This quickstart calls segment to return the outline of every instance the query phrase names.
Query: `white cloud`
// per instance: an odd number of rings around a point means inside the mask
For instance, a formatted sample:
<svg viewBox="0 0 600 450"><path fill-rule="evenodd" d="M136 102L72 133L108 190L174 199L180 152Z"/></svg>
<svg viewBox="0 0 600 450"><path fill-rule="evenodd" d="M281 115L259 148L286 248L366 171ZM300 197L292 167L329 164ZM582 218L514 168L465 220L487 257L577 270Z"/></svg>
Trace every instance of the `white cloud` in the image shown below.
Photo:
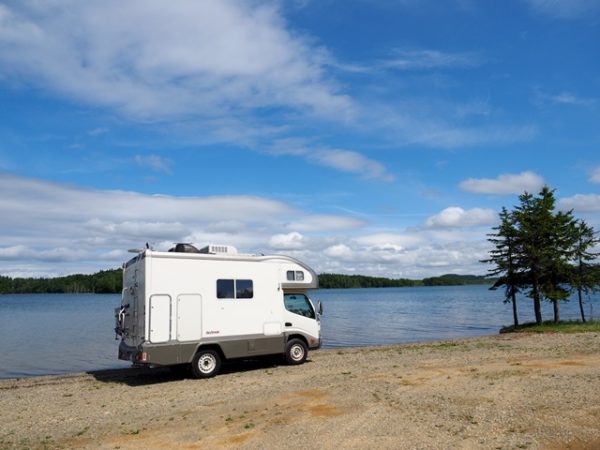
<svg viewBox="0 0 600 450"><path fill-rule="evenodd" d="M521 194L525 191L532 193L537 191L542 188L545 182L541 176L531 171L526 171L519 174L504 174L500 175L495 179L479 179L471 178L461 182L459 186L462 190L475 193L496 194Z"/></svg>
<svg viewBox="0 0 600 450"><path fill-rule="evenodd" d="M347 260L353 258L353 253L351 249L347 245L343 244L338 244L329 247L324 250L324 254L332 258L336 259Z"/></svg>
<svg viewBox="0 0 600 450"><path fill-rule="evenodd" d="M361 245L375 250L399 252L402 251L408 247L414 247L422 243L422 239L414 234L388 233L375 233L355 238L356 242Z"/></svg>
<svg viewBox="0 0 600 450"><path fill-rule="evenodd" d="M261 197L241 196L179 197L131 192L94 190L0 173L0 217L0 248L1 274L16 276L50 276L72 273L90 272L118 266L129 257L126 249L142 247L147 242L155 248L165 250L177 242L190 242L200 245L219 243L234 245L241 251L250 253L283 252L300 258L319 272L359 273L368 275L417 278L451 272L460 273L483 273L488 269L477 261L485 258L489 246L484 232L473 227L492 219L492 212L484 209L467 210L448 208L433 219L429 227L416 227L401 231L373 231L367 222L352 217L315 214L283 202Z"/></svg>
<svg viewBox="0 0 600 450"><path fill-rule="evenodd" d="M448 207L439 213L430 217L426 221L426 226L432 228L463 227L470 227L486 225L491 225L497 222L497 215L496 211L489 209L475 208L468 210L458 207Z"/></svg>
<svg viewBox="0 0 600 450"><path fill-rule="evenodd" d="M558 208L562 210L573 210L579 213L594 212L600 212L600 195L596 194L578 194L573 196L559 199L558 204Z"/></svg>
<svg viewBox="0 0 600 450"><path fill-rule="evenodd" d="M483 65L485 61L480 55L471 52L455 53L450 53L432 49L424 49L410 50L397 48L393 50L391 57L387 59L378 61L374 61L366 65L351 63L339 62L330 57L325 63L335 69L351 73L371 73L389 70L414 71L421 70L459 68L471 68Z"/></svg>
<svg viewBox="0 0 600 450"><path fill-rule="evenodd" d="M534 89L535 96L535 100L537 104L551 103L560 105L583 106L590 106L596 103L595 99L591 98L586 98L578 96L570 92L565 91L554 94L543 92L538 88Z"/></svg>
<svg viewBox="0 0 600 450"><path fill-rule="evenodd" d="M186 197L141 194L134 192L93 190L0 173L0 216L4 218L0 223L0 260L32 264L31 273L39 273L43 269L33 267L40 262L53 261L57 263L45 269L54 273L61 267L67 272L71 262L86 262L91 271L120 265L124 249L138 248L148 242L157 248L166 249L175 242L220 243L236 245L248 252L263 252L268 244L298 248L304 239L300 232L306 230L313 233L335 232L364 226L364 222L342 216L320 215L298 209L286 203L261 197L240 196ZM8 272L9 267L3 266L2 273ZM26 269L20 266L19 273Z"/></svg>
<svg viewBox="0 0 600 450"><path fill-rule="evenodd" d="M394 181L395 177L389 173L383 164L367 157L357 151L314 146L301 139L283 139L278 141L270 148L269 153L273 155L289 155L301 157L312 163L344 172L357 174L365 178L389 182Z"/></svg>
<svg viewBox="0 0 600 450"><path fill-rule="evenodd" d="M89 131L88 134L91 136L97 136L102 135L108 133L109 130L106 128L101 127L97 127Z"/></svg>
<svg viewBox="0 0 600 450"><path fill-rule="evenodd" d="M578 97L571 93L567 92L563 92L552 96L549 98L556 103L562 104L566 104L584 106L588 106L593 104L596 102L592 99Z"/></svg>
<svg viewBox="0 0 600 450"><path fill-rule="evenodd" d="M305 239L303 235L297 232L291 232L286 234L278 234L274 235L269 239L269 243L270 247L276 250L295 250L303 248L305 245Z"/></svg>
<svg viewBox="0 0 600 450"><path fill-rule="evenodd" d="M328 231L348 229L354 229L363 227L366 223L362 220L351 217L330 215L311 215L309 216L301 217L286 224L286 227L293 230L305 231L309 232Z"/></svg>
<svg viewBox="0 0 600 450"><path fill-rule="evenodd" d="M473 53L449 53L431 49L417 50L410 50L396 49L392 58L380 64L382 68L405 70L415 70L445 68L468 68L480 66L483 62L481 57Z"/></svg>
<svg viewBox="0 0 600 450"><path fill-rule="evenodd" d="M362 112L361 121L361 126L378 132L395 146L420 145L432 148L442 148L451 149L485 144L491 146L530 141L540 133L538 127L534 125L495 125L467 126L449 121L447 117L454 117L458 114L456 105L432 100L424 97L416 101L396 104L394 108L378 105L371 105Z"/></svg>
<svg viewBox="0 0 600 450"><path fill-rule="evenodd" d="M600 184L600 166L592 170L591 174L590 175L589 181L596 184Z"/></svg>
<svg viewBox="0 0 600 450"><path fill-rule="evenodd" d="M586 16L586 14L596 12L600 10L600 1L596 0L526 0L534 12L547 16L564 19L569 19Z"/></svg>
<svg viewBox="0 0 600 450"><path fill-rule="evenodd" d="M164 173L168 175L172 174L171 166L174 162L157 155L152 154L148 155L134 155L134 162L139 166L143 168L148 168L154 171Z"/></svg>
<svg viewBox="0 0 600 450"><path fill-rule="evenodd" d="M348 117L353 107L349 99L337 92L337 87L322 75L326 52L297 34L291 35L274 3L244 2L233 0L180 1L167 6L159 0L84 2L73 0L57 0L42 3L33 0L0 6L0 62L6 69L4 75L28 81L83 102L115 109L128 116L151 121L181 115L194 115L211 118L243 115L244 111L267 107L283 107L329 117Z"/></svg>
<svg viewBox="0 0 600 450"><path fill-rule="evenodd" d="M366 178L377 179L390 182L394 181L395 177L388 173L384 165L368 158L358 152L340 149L321 149L308 154L308 159L326 167L331 167L341 171L361 174Z"/></svg>

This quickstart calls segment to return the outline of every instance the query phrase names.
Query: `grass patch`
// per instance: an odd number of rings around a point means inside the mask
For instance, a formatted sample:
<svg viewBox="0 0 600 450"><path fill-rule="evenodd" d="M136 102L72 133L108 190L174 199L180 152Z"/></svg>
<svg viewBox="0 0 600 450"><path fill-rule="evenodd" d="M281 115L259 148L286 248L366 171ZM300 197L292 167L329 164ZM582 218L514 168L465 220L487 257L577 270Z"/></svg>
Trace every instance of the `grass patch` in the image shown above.
<svg viewBox="0 0 600 450"><path fill-rule="evenodd" d="M571 333L594 332L600 332L600 320L596 320L594 321L589 321L584 323L580 321L562 321L556 324L551 321L547 321L540 325L533 323L527 323L520 325L517 327L511 326L503 327L499 333L524 332L538 333L553 332Z"/></svg>

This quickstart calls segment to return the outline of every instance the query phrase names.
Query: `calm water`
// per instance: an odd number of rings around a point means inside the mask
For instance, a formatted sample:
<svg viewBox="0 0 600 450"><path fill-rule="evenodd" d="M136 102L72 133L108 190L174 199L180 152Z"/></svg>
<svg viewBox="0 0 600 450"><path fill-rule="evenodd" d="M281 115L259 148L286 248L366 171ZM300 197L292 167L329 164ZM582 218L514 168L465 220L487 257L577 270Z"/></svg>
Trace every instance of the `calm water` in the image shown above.
<svg viewBox="0 0 600 450"><path fill-rule="evenodd" d="M310 296L323 302L325 311L322 321L324 347L358 346L421 341L496 334L501 326L512 323L511 306L502 304L500 292L491 292L484 286L453 287L325 290L316 291ZM118 341L114 340L113 309L121 303L119 295L39 295L0 295L0 378L17 377L121 367L128 367L128 363L116 360ZM579 318L577 302L573 300L561 306L562 319ZM531 301L520 299L520 318L522 322L533 320ZM543 312L545 320L552 317L551 306L545 303ZM600 299L594 298L597 308L600 313ZM590 303L586 303L586 314L590 314Z"/></svg>

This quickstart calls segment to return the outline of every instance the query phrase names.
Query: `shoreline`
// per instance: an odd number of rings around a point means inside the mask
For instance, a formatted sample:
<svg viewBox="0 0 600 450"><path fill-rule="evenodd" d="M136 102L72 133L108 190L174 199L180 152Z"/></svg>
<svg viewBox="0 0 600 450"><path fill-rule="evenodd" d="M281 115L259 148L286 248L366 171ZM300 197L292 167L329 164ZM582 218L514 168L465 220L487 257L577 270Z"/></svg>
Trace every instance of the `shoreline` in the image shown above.
<svg viewBox="0 0 600 450"><path fill-rule="evenodd" d="M309 353L309 361L302 366L285 366L264 360L225 367L223 373L209 380L196 380L174 375L167 369L139 369L125 368L0 380L0 448L157 448L174 447L197 448L426 448L594 448L600 446L600 333L560 333L530 334L516 333L472 338L365 347L324 349Z"/></svg>
<svg viewBox="0 0 600 450"><path fill-rule="evenodd" d="M465 341L496 336L501 333L497 332L492 334L487 334L476 336L467 336L445 339L435 339L406 342L375 344L368 344L362 345L322 347L316 352L361 349L377 349L381 347L421 345L425 345L437 342L458 341ZM128 370L140 370L144 371L161 370L160 366L151 369L145 368L137 368L130 366L125 367L103 368L98 369L82 370L40 374L18 376L12 377L0 377L0 384L4 381L16 381L25 380L33 378L46 377L59 377L63 376L67 377L71 375L93 375L96 373L101 373L113 371ZM224 362L224 364L229 364L243 368L243 361L235 361L229 362ZM268 360L269 356L264 357L257 357L258 360L262 358ZM314 351L313 349L309 354L309 360Z"/></svg>

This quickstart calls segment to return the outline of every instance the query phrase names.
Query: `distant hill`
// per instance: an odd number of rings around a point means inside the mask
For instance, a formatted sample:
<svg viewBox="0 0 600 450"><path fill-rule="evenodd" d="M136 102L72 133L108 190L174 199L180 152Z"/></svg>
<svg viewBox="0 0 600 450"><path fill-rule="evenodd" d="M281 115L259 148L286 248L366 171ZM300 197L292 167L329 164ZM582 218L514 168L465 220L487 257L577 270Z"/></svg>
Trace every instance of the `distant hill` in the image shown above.
<svg viewBox="0 0 600 450"><path fill-rule="evenodd" d="M122 289L122 269L113 269L98 272L90 275L78 274L52 278L12 278L0 275L0 294L31 293L120 293ZM432 286L444 286L486 284L492 284L494 280L488 279L482 276L448 274L436 277L426 278L422 280L396 279L358 275L332 274L319 274L319 284L322 289L339 288L372 288L395 287Z"/></svg>
<svg viewBox="0 0 600 450"><path fill-rule="evenodd" d="M423 285L428 286L442 286L465 285L469 285L492 284L495 280L490 279L483 276L469 275L446 274L441 276L436 277L424 278L422 281Z"/></svg>

